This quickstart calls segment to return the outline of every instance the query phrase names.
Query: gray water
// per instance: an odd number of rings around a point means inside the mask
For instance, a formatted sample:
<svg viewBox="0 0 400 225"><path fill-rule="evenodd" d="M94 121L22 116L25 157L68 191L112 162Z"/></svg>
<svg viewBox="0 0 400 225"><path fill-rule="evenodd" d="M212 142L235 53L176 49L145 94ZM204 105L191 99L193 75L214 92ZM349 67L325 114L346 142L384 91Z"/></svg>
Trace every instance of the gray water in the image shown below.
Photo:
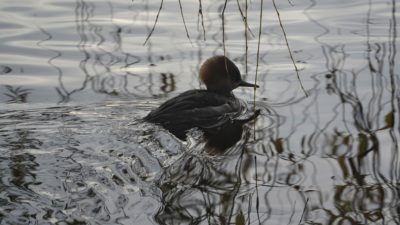
<svg viewBox="0 0 400 225"><path fill-rule="evenodd" d="M400 66L397 54L399 3L394 0L365 0L347 1L323 0L278 1L277 6L293 57L299 70L300 81L297 76L272 1L264 1L258 69L256 78L260 1L249 1L248 16L248 59L246 72L246 48L245 27L236 1L228 1L224 15L224 32L222 28L223 1L201 1L202 14L199 14L199 1L181 0L188 36L183 23L178 2L165 0L154 31L145 45L145 41L153 27L161 1L19 1L3 0L0 9L0 224L301 224L400 224L400 168L399 149L400 127ZM210 154L205 150L201 132L191 131L184 143L158 126L144 123L139 119L164 101L189 89L205 88L197 79L197 72L202 62L210 56L224 53L224 45L226 53L238 66L247 82L256 80L260 87L256 92L255 106L262 111L255 123L247 126L241 140L222 154ZM254 94L252 89L238 89L233 92L252 107ZM245 1L241 0L241 9L245 12ZM301 89L300 80L308 95Z"/></svg>

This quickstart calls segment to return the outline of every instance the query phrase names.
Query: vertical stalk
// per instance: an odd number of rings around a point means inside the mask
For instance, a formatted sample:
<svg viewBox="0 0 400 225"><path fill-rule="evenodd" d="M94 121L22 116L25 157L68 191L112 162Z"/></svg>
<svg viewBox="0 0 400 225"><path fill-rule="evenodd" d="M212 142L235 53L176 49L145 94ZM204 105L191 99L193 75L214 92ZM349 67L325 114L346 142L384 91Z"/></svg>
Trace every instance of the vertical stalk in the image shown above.
<svg viewBox="0 0 400 225"><path fill-rule="evenodd" d="M257 85L258 72L259 62L260 45L261 39L262 29L262 25L263 7L263 0L261 0L260 10L260 14L259 21L260 19L259 26L258 40L257 49L257 53L256 68L255 79L254 84ZM254 87L253 102L253 112L257 111L256 110L256 86ZM254 123L254 141L256 138L256 123Z"/></svg>
<svg viewBox="0 0 400 225"><path fill-rule="evenodd" d="M286 32L285 31L281 20L279 11L278 10L276 5L275 0L272 0L275 11L276 11L280 26L282 30L284 37L289 53L290 57L295 69L297 77L299 81L301 88L305 95L306 96L308 97L308 93L306 92L304 88L301 80L300 77L298 69L295 63L295 61L291 51L289 45L287 38Z"/></svg>

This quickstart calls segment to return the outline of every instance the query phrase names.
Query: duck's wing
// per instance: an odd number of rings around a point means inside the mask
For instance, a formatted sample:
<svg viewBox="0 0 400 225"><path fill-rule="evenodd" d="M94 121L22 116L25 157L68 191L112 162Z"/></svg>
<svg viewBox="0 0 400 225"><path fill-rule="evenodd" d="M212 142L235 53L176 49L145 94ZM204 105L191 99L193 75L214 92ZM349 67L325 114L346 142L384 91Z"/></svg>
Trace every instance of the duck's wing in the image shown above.
<svg viewBox="0 0 400 225"><path fill-rule="evenodd" d="M240 111L241 104L231 96L218 95L204 90L192 90L183 93L174 98L171 99L164 103L158 108L147 115L144 119L145 121L161 125L162 126L180 139L185 139L185 134L187 130L196 127L203 129L214 129L226 123Z"/></svg>

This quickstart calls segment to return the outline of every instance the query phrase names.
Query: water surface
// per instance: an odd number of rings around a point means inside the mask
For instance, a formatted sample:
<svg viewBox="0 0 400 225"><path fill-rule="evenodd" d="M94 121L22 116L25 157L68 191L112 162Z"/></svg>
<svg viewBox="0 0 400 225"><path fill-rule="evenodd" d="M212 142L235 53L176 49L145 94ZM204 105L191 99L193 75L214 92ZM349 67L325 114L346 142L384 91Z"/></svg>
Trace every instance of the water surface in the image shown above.
<svg viewBox="0 0 400 225"><path fill-rule="evenodd" d="M255 106L262 110L253 130L253 123L247 126L241 140L223 154L211 154L205 150L201 132L195 130L189 133L188 142L181 142L160 127L144 123L140 119L164 101L189 89L205 87L197 80L197 71L204 60L213 55L225 53L238 65L247 81L254 81L256 72L260 1L249 1L248 18L250 29L248 35L247 68L245 27L236 1L228 1L224 15L224 31L222 27L223 1L201 1L201 15L199 1L181 0L188 34L183 24L178 1L164 1L155 29L147 43L143 45L154 24L160 5L160 1L30 1L20 2L4 0L0 7L0 190L0 224L349 224L400 224L400 177L399 140L400 82L397 49L397 35L399 8L395 0L320 1L308 0L276 2L307 97L302 90L294 69L276 12L271 1L264 1L257 83L262 87L257 90ZM248 102L250 108L254 105L252 88L234 90L236 96ZM245 1L239 1L241 9L245 11Z"/></svg>

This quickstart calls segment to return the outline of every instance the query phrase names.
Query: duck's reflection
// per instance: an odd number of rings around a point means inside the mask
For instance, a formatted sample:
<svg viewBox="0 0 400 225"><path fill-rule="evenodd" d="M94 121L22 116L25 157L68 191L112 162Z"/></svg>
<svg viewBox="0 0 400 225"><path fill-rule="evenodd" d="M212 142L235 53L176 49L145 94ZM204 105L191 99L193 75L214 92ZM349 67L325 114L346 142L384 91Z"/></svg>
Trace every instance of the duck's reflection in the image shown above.
<svg viewBox="0 0 400 225"><path fill-rule="evenodd" d="M234 165L229 165L226 159L216 159L191 155L188 155L179 160L180 162L170 167L163 175L159 182L159 186L162 191L162 206L155 216L156 221L160 224L199 224L203 223L214 224L227 224L238 216L242 212L247 212L248 204L254 189L250 189L239 194L239 190L243 188L240 174L235 168L239 168L243 160L243 155L230 159ZM247 171L240 171L244 173Z"/></svg>

